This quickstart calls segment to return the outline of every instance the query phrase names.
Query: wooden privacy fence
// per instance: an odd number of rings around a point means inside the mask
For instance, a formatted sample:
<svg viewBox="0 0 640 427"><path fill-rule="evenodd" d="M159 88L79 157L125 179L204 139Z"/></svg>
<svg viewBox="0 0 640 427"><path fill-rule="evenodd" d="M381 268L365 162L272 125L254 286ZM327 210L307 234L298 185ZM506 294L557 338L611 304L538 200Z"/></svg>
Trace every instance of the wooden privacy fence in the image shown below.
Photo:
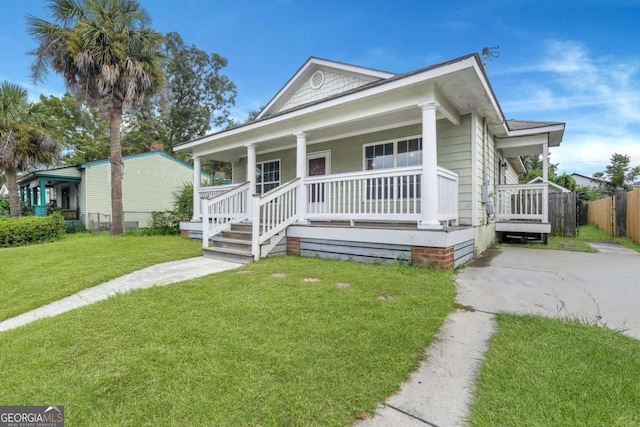
<svg viewBox="0 0 640 427"><path fill-rule="evenodd" d="M588 205L587 219L589 224L595 224L606 233L616 237L628 236L638 243L640 243L640 189L636 189L630 192L623 190L618 190L612 196L591 202Z"/></svg>
<svg viewBox="0 0 640 427"><path fill-rule="evenodd" d="M628 236L637 243L640 243L640 188L639 188L627 193L626 231Z"/></svg>
<svg viewBox="0 0 640 427"><path fill-rule="evenodd" d="M571 237L575 237L577 232L576 215L576 193L570 192L563 193L549 193L548 197L549 203L549 219L551 226L551 235L556 236Z"/></svg>

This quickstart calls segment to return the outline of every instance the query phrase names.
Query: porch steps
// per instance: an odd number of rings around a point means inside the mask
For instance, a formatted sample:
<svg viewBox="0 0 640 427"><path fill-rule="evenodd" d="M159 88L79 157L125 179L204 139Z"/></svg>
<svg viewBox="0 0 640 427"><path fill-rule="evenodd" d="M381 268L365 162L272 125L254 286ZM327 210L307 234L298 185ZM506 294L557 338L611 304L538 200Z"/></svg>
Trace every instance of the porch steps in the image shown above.
<svg viewBox="0 0 640 427"><path fill-rule="evenodd" d="M207 248L203 248L203 256L216 259L245 264L253 262L253 257L251 253L252 237L252 225L249 223L233 223L230 230L223 231L221 236L217 236L211 239L213 246Z"/></svg>

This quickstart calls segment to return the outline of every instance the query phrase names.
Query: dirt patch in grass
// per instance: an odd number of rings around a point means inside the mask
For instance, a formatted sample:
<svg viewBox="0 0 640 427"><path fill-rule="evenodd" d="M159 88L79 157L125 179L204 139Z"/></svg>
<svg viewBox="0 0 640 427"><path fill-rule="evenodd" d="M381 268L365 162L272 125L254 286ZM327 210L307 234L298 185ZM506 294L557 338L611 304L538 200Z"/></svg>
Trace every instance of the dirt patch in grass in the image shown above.
<svg viewBox="0 0 640 427"><path fill-rule="evenodd" d="M336 287L340 289L343 289L351 287L352 286L348 283L341 283L341 282L336 284Z"/></svg>
<svg viewBox="0 0 640 427"><path fill-rule="evenodd" d="M276 278L286 278L287 276L287 274L283 273L273 273L271 276L271 277Z"/></svg>

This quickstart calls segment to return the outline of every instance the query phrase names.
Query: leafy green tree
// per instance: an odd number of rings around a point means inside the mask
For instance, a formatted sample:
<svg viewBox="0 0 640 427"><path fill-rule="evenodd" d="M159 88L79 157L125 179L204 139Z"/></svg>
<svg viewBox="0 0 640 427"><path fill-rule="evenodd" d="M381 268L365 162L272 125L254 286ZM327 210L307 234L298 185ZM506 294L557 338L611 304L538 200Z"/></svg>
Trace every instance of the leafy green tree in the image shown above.
<svg viewBox="0 0 640 427"><path fill-rule="evenodd" d="M97 106L108 115L110 139L112 234L123 233L121 124L124 109L136 107L148 96L156 92L162 85L161 35L148 27L151 18L136 0L50 0L48 5L51 12L52 22L31 15L27 17L28 31L39 43L33 54L37 57L32 68L34 80L39 80L50 68L62 76L68 89L74 93L82 93L88 101Z"/></svg>
<svg viewBox="0 0 640 427"><path fill-rule="evenodd" d="M24 171L37 164L52 162L58 149L48 130L48 113L42 104L29 102L27 91L19 86L5 81L0 86L0 168L4 171L9 196L10 216L21 216L21 210L17 182L17 173Z"/></svg>
<svg viewBox="0 0 640 427"><path fill-rule="evenodd" d="M630 156L616 153L614 153L610 159L610 163L606 168L604 172L597 172L592 176L595 178L601 180L601 186L604 191L609 192L614 191L619 188L629 190L630 186L639 175L640 177L640 166L630 167Z"/></svg>
<svg viewBox="0 0 640 427"><path fill-rule="evenodd" d="M52 128L52 138L63 147L62 160L68 164L80 164L86 162L108 158L110 146L109 135L109 123L99 109L84 103L67 92L60 98L53 95L46 97L41 95L40 102L49 112Z"/></svg>
<svg viewBox="0 0 640 427"><path fill-rule="evenodd" d="M577 190L577 183L573 177L565 173L555 176L550 180L553 182L573 192Z"/></svg>
<svg viewBox="0 0 640 427"><path fill-rule="evenodd" d="M124 138L128 145L137 147L142 150L154 142L161 142L168 152L176 145L204 135L212 128L223 126L229 119L229 107L235 104L236 86L221 72L227 65L227 59L215 53L210 54L192 45L188 47L178 33L167 33L163 39L163 67L165 79L163 90L159 92L139 110L128 115L128 131ZM178 155L181 160L188 160L188 158Z"/></svg>
<svg viewBox="0 0 640 427"><path fill-rule="evenodd" d="M520 177L520 183L526 183L539 176L543 176L543 163L541 155L530 155L528 156L522 156L522 160L527 172ZM557 164L553 164L549 162L549 166L548 172L549 180L553 181L553 177L555 177L558 166Z"/></svg>

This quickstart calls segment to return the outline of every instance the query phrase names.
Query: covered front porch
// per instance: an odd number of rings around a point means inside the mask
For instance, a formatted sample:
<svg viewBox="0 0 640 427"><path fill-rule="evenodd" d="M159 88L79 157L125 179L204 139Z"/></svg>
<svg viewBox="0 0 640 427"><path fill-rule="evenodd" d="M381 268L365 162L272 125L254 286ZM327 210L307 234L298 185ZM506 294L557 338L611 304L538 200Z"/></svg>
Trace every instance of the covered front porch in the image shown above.
<svg viewBox="0 0 640 427"><path fill-rule="evenodd" d="M543 124L544 132L531 135L530 124L519 122L511 124L515 128L510 138L497 138L496 148L502 151L503 155L511 158L534 155L542 157L542 176L540 182L523 184L500 184L496 186L495 198L496 204L495 208L496 232L501 233L499 237L512 236L539 235L540 239L546 242L547 235L552 231L549 216L549 148L560 144L564 124L551 123ZM518 125L527 126L527 134L518 135Z"/></svg>
<svg viewBox="0 0 640 427"><path fill-rule="evenodd" d="M446 160L438 150L447 143L438 140L438 128L445 136L462 123L470 140L471 116L462 119L457 110L433 88L431 101L416 104L395 114L389 113L360 119L361 130L354 132L353 123L339 123L323 128L309 127L305 130L273 139L266 139L226 150L194 157L194 176L200 176L202 158L234 161L234 181L244 180L227 186L202 187L198 179L194 180L194 216L191 222L182 224L180 229L195 234L201 227L204 252L216 251L216 247L249 252L252 259L256 260L288 247L288 253L296 253L295 245L341 246L345 257L359 256L360 249L347 250L346 246L355 247L365 243L366 251L373 258L396 257L411 261L417 259L416 250L419 246L447 250L446 266L457 265L453 254L455 245L466 243L464 253L458 251L458 263L465 261L473 254L473 231L469 223L460 222L459 173L438 164L439 158ZM402 244L396 247L387 238L380 240L379 236L390 233L402 236ZM333 235L338 228L341 239L331 238L332 244L317 239L318 234ZM349 147L355 159L338 156ZM243 244L235 243L242 230L247 233ZM288 169L295 174L283 183ZM332 164L336 170L353 169L345 172L332 172ZM366 141L384 139L381 143ZM460 169L471 167L463 164ZM294 161L285 164L287 158Z"/></svg>
<svg viewBox="0 0 640 427"><path fill-rule="evenodd" d="M80 176L75 167L65 167L63 168L33 172L22 178L18 182L19 193L21 202L25 202L32 206L36 216L46 216L49 208L58 209L66 220L73 221L79 220L79 185L81 180Z"/></svg>

